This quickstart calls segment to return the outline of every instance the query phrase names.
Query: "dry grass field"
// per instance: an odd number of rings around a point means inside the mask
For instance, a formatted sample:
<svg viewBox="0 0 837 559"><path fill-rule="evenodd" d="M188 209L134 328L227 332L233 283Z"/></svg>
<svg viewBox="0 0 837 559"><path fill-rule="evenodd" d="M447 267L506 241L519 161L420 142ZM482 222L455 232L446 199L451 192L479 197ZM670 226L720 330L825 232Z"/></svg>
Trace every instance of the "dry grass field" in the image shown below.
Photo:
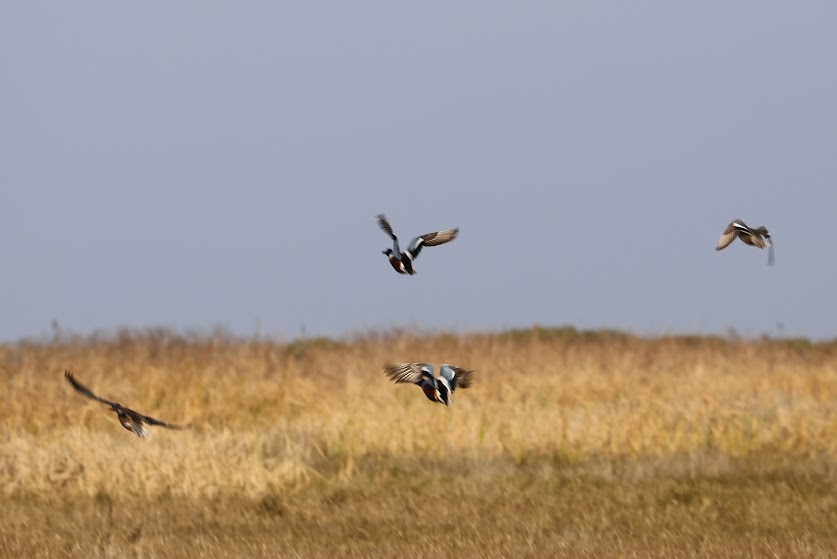
<svg viewBox="0 0 837 559"><path fill-rule="evenodd" d="M7 557L575 557L836 557L837 546L837 343L683 337L641 338L619 333L536 328L499 334L465 335L411 333L367 334L339 342L321 339L282 343L214 336L178 336L160 330L81 339L61 335L51 342L0 345L0 495L0 555ZM380 371L384 362L415 360L453 363L477 370L474 387L456 392L450 409L427 401L417 387L391 384ZM119 426L114 412L73 392L62 376L66 368L99 394L159 418L193 425L190 431L153 430L150 439L140 439Z"/></svg>

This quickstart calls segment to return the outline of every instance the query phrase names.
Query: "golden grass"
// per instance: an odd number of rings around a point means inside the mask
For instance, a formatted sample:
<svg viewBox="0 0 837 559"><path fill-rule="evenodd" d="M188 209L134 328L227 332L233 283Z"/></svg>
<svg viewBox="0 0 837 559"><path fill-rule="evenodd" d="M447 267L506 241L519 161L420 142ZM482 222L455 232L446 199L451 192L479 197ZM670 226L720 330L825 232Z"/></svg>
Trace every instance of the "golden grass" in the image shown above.
<svg viewBox="0 0 837 559"><path fill-rule="evenodd" d="M537 328L492 335L370 334L344 342L316 339L284 344L215 336L186 338L159 331L120 334L112 337L0 346L0 371L6 387L0 396L0 492L9 503L0 519L0 545L26 556L135 554L139 556L497 556L757 556L763 554L825 556L837 546L834 471L837 441L837 343L677 337L645 339L619 333ZM391 384L380 371L385 361L451 362L477 370L474 387L455 393L450 409L427 401L417 387ZM156 430L144 441L124 430L108 409L73 392L62 376L66 367L96 392L160 419L193 424L189 432ZM136 527L119 512L129 506L143 523Z"/></svg>

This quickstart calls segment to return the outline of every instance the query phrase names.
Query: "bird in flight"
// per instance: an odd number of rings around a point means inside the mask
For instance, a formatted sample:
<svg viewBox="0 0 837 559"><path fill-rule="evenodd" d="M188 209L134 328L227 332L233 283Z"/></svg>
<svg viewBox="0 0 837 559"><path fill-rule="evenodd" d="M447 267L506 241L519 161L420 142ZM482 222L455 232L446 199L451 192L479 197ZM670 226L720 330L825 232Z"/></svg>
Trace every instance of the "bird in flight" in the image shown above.
<svg viewBox="0 0 837 559"><path fill-rule="evenodd" d="M418 256L421 250L425 246L434 246L443 244L455 239L458 234L458 228L424 234L413 239L409 244L405 253L400 251L398 240L384 214L378 214L377 219L379 227L389 235L393 242L393 248L381 252L387 256L392 267L400 274L406 274L413 275L417 272L413 266L413 262Z"/></svg>
<svg viewBox="0 0 837 559"><path fill-rule="evenodd" d="M762 226L754 229L749 227L741 219L734 219L728 226L723 233L715 250L719 251L725 248L737 238L749 245L763 249L768 247L768 265L772 265L774 261L773 243L770 235L766 227Z"/></svg>
<svg viewBox="0 0 837 559"><path fill-rule="evenodd" d="M458 388L469 388L472 383L472 375L474 371L446 364L440 366L440 377L435 377L433 365L426 363L402 363L385 365L384 373L396 383L411 383L419 385L429 400L449 406L452 393Z"/></svg>
<svg viewBox="0 0 837 559"><path fill-rule="evenodd" d="M109 406L117 415L123 427L141 437L145 438L150 434L145 425L158 426L171 429L185 429L189 427L166 422L147 416L114 402L102 398L96 395L89 389L76 380L71 371L65 369L65 378L76 391L89 398Z"/></svg>

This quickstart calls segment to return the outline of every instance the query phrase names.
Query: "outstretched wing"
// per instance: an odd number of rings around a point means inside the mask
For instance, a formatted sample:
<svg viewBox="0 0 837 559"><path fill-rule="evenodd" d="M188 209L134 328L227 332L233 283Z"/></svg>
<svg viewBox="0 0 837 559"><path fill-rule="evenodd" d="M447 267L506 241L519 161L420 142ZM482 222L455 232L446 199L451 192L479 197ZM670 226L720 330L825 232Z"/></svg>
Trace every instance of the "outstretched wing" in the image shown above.
<svg viewBox="0 0 837 559"><path fill-rule="evenodd" d="M182 430L190 428L190 425L183 425L175 424L156 419L152 417L140 414L139 414L143 422L154 426L158 426L170 429Z"/></svg>
<svg viewBox="0 0 837 559"><path fill-rule="evenodd" d="M458 234L459 228L435 232L422 235L413 239L410 244L408 250L409 253L413 259L417 257L423 246L435 246L443 244L453 240Z"/></svg>
<svg viewBox="0 0 837 559"><path fill-rule="evenodd" d="M434 379L433 372L433 366L426 363L401 363L399 364L389 364L385 365L383 371L390 379L396 383L409 383L420 384L423 379Z"/></svg>
<svg viewBox="0 0 837 559"><path fill-rule="evenodd" d="M379 214L377 217L377 221L380 228L389 235L393 242L393 250L397 258L401 256L398 240L396 235L395 235L391 226L383 214Z"/></svg>
<svg viewBox="0 0 837 559"><path fill-rule="evenodd" d="M460 367L442 364L440 368L440 376L448 381L451 392L455 391L458 388L469 388L472 383L472 378L473 370L467 370Z"/></svg>
<svg viewBox="0 0 837 559"><path fill-rule="evenodd" d="M724 231L716 247L716 250L721 250L729 245L732 241L736 239L739 233L750 233L749 229L741 220L733 220Z"/></svg>
<svg viewBox="0 0 837 559"><path fill-rule="evenodd" d="M72 372L68 370L65 370L65 378L77 392L78 392L89 398L109 406L115 405L116 403L102 398L96 395L89 389L77 381L74 377Z"/></svg>
<svg viewBox="0 0 837 559"><path fill-rule="evenodd" d="M453 229L430 233L420 236L426 246L434 246L446 243L456 238L458 234L459 228L455 228Z"/></svg>
<svg viewBox="0 0 837 559"><path fill-rule="evenodd" d="M384 214L378 214L377 217L377 222L380 228L388 234L393 241L397 240L397 238L393 231L392 227L386 219Z"/></svg>

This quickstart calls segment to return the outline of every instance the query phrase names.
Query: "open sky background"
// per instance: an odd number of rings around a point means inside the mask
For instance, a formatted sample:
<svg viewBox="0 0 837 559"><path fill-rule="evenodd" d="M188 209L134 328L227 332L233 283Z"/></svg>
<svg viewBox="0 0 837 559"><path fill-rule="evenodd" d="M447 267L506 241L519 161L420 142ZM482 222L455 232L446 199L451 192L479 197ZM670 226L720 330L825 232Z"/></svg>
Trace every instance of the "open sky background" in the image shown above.
<svg viewBox="0 0 837 559"><path fill-rule="evenodd" d="M731 327L743 335L837 337L837 3L829 1L651 2L228 2L196 0L177 2L2 2L0 18L0 341L49 335L52 323L81 334L124 327L168 327L184 332L222 327L238 334L276 337L329 336L400 326L467 331L548 325L620 328L641 334L726 333ZM402 239L459 225L459 239L421 252L415 277L398 276L380 252L390 244L374 220L383 211ZM776 247L776 265L766 267L767 253L737 242L718 254L714 248L725 226L735 217L770 228Z"/></svg>

